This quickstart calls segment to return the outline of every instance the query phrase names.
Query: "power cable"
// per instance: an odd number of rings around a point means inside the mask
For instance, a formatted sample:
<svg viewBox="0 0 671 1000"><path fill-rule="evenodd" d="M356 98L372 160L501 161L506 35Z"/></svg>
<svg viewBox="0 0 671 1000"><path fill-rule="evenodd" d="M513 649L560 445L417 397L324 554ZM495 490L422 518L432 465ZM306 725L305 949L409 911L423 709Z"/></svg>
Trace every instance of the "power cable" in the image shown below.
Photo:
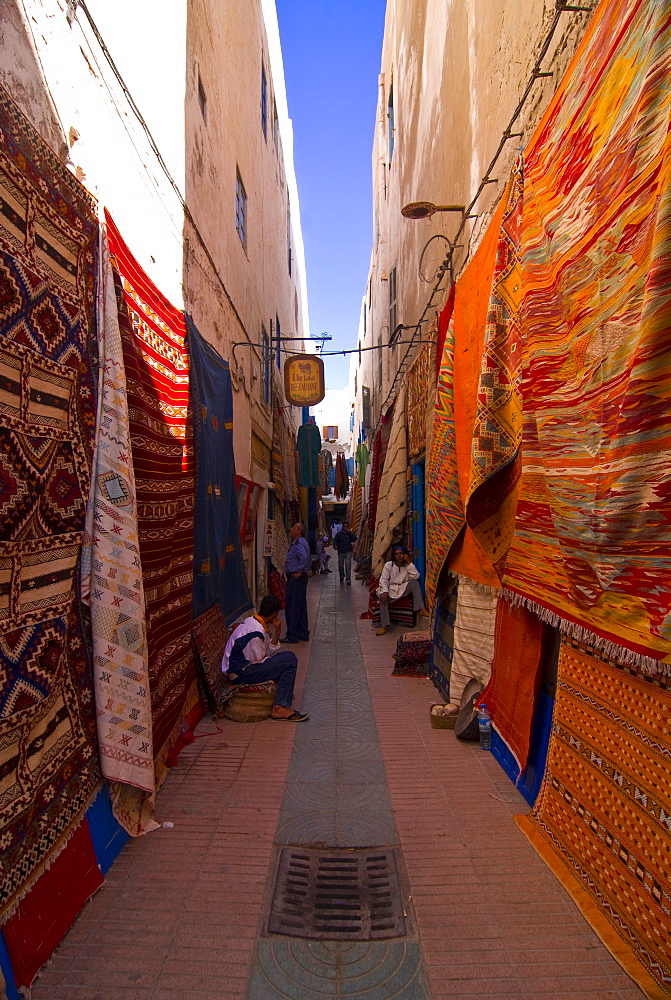
<svg viewBox="0 0 671 1000"><path fill-rule="evenodd" d="M68 14L68 20L75 19L79 9L83 10L92 31L130 107L142 128L163 172L176 195L186 218L189 223L227 301L245 337L250 341L249 334L213 258L208 246L198 227L192 214L182 195L181 190L172 176L156 142L141 112L115 63L109 50L98 28L89 11L85 0L73 0L71 9ZM205 272L186 239L184 248L191 255L198 266Z"/></svg>

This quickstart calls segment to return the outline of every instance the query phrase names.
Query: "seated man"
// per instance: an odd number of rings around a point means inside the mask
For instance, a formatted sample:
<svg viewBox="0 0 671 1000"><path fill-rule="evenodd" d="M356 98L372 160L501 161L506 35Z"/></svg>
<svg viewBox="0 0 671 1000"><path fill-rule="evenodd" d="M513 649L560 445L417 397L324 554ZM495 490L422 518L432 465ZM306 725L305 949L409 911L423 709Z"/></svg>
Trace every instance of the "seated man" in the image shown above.
<svg viewBox="0 0 671 1000"><path fill-rule="evenodd" d="M379 600L380 620L380 628L376 630L376 635L384 635L390 626L389 603L408 595L412 595L414 611L429 618L429 613L424 606L424 601L419 580L419 572L411 561L409 552L401 545L395 545L392 550L392 559L386 563L381 574L377 592Z"/></svg>
<svg viewBox="0 0 671 1000"><path fill-rule="evenodd" d="M309 714L291 709L297 665L296 653L282 650L278 642L281 625L278 615L281 605L279 598L268 594L261 602L259 612L245 619L232 633L226 645L221 668L228 679L237 684L255 684L274 680L277 684L275 701L270 718L278 721L303 722L309 718Z"/></svg>

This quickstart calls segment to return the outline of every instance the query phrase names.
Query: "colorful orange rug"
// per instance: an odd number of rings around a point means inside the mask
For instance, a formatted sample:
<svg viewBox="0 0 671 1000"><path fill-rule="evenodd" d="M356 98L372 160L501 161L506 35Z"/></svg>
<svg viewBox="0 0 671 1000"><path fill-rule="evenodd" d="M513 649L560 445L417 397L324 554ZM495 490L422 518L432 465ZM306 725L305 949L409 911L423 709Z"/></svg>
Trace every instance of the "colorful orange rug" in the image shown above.
<svg viewBox="0 0 671 1000"><path fill-rule="evenodd" d="M536 605L578 639L589 634L612 658L620 647L622 662L633 661L655 673L659 660L671 665L671 416L671 141L671 22L668 3L657 0L610 0L599 5L574 60L525 153L523 222L521 227L524 343L524 462L514 538L506 561L504 585Z"/></svg>
<svg viewBox="0 0 671 1000"><path fill-rule="evenodd" d="M438 578L448 555L450 570L486 586L498 587L500 582L490 560L465 522L464 502L469 486L473 430L476 418L478 385L499 229L504 207L503 200L496 211L480 245L456 285L452 318L446 332L438 379L432 439L429 460L427 512L427 570L426 581L427 601L432 602ZM454 551L450 551L462 528L464 533Z"/></svg>
<svg viewBox="0 0 671 1000"><path fill-rule="evenodd" d="M524 607L515 607L501 599L497 606L495 633L495 647L491 678L482 697L488 708L494 727L511 751L522 774L526 766L529 752L533 716L541 680L543 651L544 623Z"/></svg>
<svg viewBox="0 0 671 1000"><path fill-rule="evenodd" d="M645 678L606 662L580 647L564 644L561 649L552 734L543 785L533 814L515 819L548 866L552 869L616 959L651 999L660 1000L671 995L671 870L669 863L671 824L671 695L665 675Z"/></svg>

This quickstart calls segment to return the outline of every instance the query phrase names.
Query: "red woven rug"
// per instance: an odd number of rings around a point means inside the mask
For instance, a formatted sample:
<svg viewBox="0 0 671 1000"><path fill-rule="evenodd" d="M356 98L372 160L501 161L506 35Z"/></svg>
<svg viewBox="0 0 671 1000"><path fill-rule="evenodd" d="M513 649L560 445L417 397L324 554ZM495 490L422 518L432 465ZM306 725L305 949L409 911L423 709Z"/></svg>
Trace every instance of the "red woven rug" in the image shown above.
<svg viewBox="0 0 671 1000"><path fill-rule="evenodd" d="M0 88L0 527L0 873L0 910L3 920L67 842L100 782L91 673L77 607L77 563L81 548L91 470L95 416L95 332L93 328L97 230L92 199Z"/></svg>
<svg viewBox="0 0 671 1000"><path fill-rule="evenodd" d="M198 701L197 675L191 636L194 516L194 463L190 417L188 413L189 363L184 343L185 329L183 314L168 302L136 262L122 239L110 216L106 214L110 251L116 269L117 293L127 381L133 461L136 485L141 560L148 631L148 651L156 780L158 786L165 773L164 762L182 721Z"/></svg>
<svg viewBox="0 0 671 1000"><path fill-rule="evenodd" d="M511 750L522 773L526 766L529 750L533 715L541 679L541 671L545 625L537 616L523 607L514 607L505 600L500 600L497 605L494 659L492 663L492 674L481 700L487 704L495 729Z"/></svg>
<svg viewBox="0 0 671 1000"><path fill-rule="evenodd" d="M669 863L671 812L671 696L668 677L661 674L645 678L601 660L589 651L566 644L561 649L552 734L543 786L532 815L515 818L547 865L552 869L614 956L651 999L671 996L671 881Z"/></svg>

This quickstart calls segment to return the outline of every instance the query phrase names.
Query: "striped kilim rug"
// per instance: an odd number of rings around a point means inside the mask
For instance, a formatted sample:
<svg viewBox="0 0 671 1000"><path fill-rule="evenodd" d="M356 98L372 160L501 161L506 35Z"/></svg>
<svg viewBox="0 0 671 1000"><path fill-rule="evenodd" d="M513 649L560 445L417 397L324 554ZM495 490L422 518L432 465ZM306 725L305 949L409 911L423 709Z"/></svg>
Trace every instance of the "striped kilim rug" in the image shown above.
<svg viewBox="0 0 671 1000"><path fill-rule="evenodd" d="M668 676L644 677L600 660L586 650L565 644L561 651L552 733L543 787L532 814L516 820L538 852L562 882L611 952L652 999L671 996L671 870L669 859L671 836L671 696Z"/></svg>
<svg viewBox="0 0 671 1000"><path fill-rule="evenodd" d="M188 417L189 391L189 361L185 346L185 316L168 302L134 259L111 219L107 214L109 245L116 272L118 302L127 382L132 450L137 496L137 512L148 634L148 658L152 713L155 776L157 787L165 774L165 761L183 719L198 702L197 676L191 633L194 537L194 462L191 421Z"/></svg>
<svg viewBox="0 0 671 1000"><path fill-rule="evenodd" d="M0 449L0 873L0 920L6 916L69 840L100 780L91 671L78 612L77 572L91 471L95 418L95 366L94 293L98 230L92 199L0 88Z"/></svg>

